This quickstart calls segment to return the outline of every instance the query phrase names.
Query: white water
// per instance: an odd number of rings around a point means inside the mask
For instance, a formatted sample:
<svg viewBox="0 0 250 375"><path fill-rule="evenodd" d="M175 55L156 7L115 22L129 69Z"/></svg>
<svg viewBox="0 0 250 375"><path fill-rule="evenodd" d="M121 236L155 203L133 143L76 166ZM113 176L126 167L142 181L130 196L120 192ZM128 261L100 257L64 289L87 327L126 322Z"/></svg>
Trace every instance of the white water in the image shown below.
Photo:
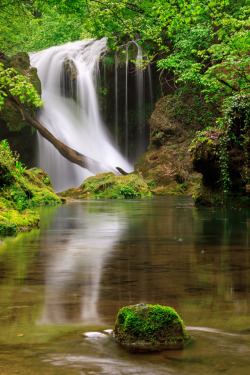
<svg viewBox="0 0 250 375"><path fill-rule="evenodd" d="M39 115L39 121L57 138L67 145L103 165L102 171L106 172L119 166L129 173L133 168L115 147L114 143L107 131L99 112L95 83L98 79L99 71L98 64L101 54L105 52L107 39L103 37L100 41L88 40L69 43L62 46L53 47L43 51L31 54L31 65L37 68L42 87L42 98L45 104ZM47 172L53 183L55 191L59 192L79 185L92 173L66 160L47 140L38 135L39 141L39 167ZM63 70L63 63L70 59L77 70L77 82L76 91L77 101L62 94L61 89L66 84L62 82Z"/></svg>

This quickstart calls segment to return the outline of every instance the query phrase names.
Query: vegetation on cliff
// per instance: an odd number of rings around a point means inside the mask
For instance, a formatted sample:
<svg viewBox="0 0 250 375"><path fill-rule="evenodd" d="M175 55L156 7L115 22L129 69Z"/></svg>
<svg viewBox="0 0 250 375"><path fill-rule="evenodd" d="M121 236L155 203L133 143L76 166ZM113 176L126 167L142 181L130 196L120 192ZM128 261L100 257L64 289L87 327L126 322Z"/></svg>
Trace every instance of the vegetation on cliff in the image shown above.
<svg viewBox="0 0 250 375"><path fill-rule="evenodd" d="M0 144L0 236L12 234L21 230L26 230L38 226L39 216L35 209L37 206L47 204L60 204L61 202L54 192L51 182L46 173L38 169L27 170L19 160L19 156L12 153L6 140L3 140Z"/></svg>
<svg viewBox="0 0 250 375"><path fill-rule="evenodd" d="M202 183L196 190L194 197L196 202L200 204L214 204L219 205L231 203L235 203L246 206L250 206L250 166L249 162L250 156L250 105L249 96L245 95L236 95L228 100L223 117L218 120L218 127L214 128L211 127L199 132L192 142L190 149L193 166L195 170L203 174Z"/></svg>

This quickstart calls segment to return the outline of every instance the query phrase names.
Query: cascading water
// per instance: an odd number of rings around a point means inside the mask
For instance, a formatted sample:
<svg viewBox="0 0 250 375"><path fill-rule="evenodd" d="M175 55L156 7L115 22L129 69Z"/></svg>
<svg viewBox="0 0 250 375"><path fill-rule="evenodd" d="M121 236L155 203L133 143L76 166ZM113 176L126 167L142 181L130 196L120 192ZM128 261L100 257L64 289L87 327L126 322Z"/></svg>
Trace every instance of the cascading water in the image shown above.
<svg viewBox="0 0 250 375"><path fill-rule="evenodd" d="M88 40L69 43L62 46L53 47L43 51L31 54L31 65L37 68L42 87L42 98L45 104L38 116L39 121L57 138L70 147L103 165L103 172L120 167L128 172L132 171L132 167L126 159L119 153L110 137L100 116L95 85L99 74L99 59L106 50L107 38L99 40ZM38 135L39 141L39 167L45 170L52 180L55 191L62 191L71 187L79 186L92 173L66 160L47 140Z"/></svg>
<svg viewBox="0 0 250 375"><path fill-rule="evenodd" d="M116 136L117 143L122 150L125 156L134 162L145 152L148 144L148 137L147 120L153 108L153 96L151 72L147 56L145 57L141 46L135 41L130 41L125 46L121 46L115 57L114 70L110 69L111 75L109 80L113 82L112 90L108 90L107 96L109 97L108 101L112 103L108 111L113 104L114 113L113 120L111 115L104 113L108 125L113 124L113 131ZM102 88L106 87L104 81ZM114 75L113 81L112 74Z"/></svg>

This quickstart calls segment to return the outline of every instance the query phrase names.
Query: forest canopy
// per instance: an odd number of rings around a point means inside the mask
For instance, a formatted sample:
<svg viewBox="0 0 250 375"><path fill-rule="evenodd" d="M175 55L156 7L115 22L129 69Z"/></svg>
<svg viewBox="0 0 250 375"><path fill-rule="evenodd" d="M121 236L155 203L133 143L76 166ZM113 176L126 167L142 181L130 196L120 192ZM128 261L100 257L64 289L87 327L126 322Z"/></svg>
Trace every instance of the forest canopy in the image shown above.
<svg viewBox="0 0 250 375"><path fill-rule="evenodd" d="M170 71L175 75L173 85L192 84L205 96L206 101L216 101L226 96L249 91L250 74L249 70L250 62L250 9L246 0L186 0L171 0L163 2L159 0L124 0L120 1L96 0L43 0L0 0L0 12L1 16L0 31L0 50L11 55L18 51L32 52L79 39L108 37L109 46L114 49L132 39L136 40L143 46L144 50L157 65L158 69Z"/></svg>

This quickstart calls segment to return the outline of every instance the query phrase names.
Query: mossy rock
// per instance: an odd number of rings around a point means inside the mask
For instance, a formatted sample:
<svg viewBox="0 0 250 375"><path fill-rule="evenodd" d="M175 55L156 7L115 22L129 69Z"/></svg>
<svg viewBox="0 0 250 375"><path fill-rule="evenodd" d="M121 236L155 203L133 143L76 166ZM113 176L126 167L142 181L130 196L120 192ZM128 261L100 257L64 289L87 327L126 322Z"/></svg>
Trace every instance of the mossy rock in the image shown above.
<svg viewBox="0 0 250 375"><path fill-rule="evenodd" d="M192 195L194 191L194 187L200 182L200 175L194 171L189 155L187 151L190 145L193 135L190 127L185 127L182 122L173 115L172 108L169 104L169 96L160 99L156 104L155 108L149 120L150 128L150 143L147 152L138 159L135 165L135 172L145 179L150 186L152 193L156 195Z"/></svg>
<svg viewBox="0 0 250 375"><path fill-rule="evenodd" d="M92 177L87 178L79 188L73 188L59 194L60 196L65 197L69 197L77 199L130 199L146 197L150 197L151 195L149 188L147 184L142 178L135 174L131 174L124 176L116 176L113 172L100 174Z"/></svg>
<svg viewBox="0 0 250 375"><path fill-rule="evenodd" d="M60 204L61 201L54 192L51 182L47 174L39 169L27 170L25 166L19 161L17 156L13 154L6 140L3 140L0 144L0 237L13 234L19 231L28 230L38 226L39 220L39 215L35 208L40 205L51 204Z"/></svg>
<svg viewBox="0 0 250 375"><path fill-rule="evenodd" d="M144 304L139 304L137 305L126 306L119 310L116 320L114 333L117 341L123 346L130 350L143 352L152 351L159 351L169 349L179 349L183 348L184 344L191 340L185 329L184 323L174 309L167 306Z"/></svg>

